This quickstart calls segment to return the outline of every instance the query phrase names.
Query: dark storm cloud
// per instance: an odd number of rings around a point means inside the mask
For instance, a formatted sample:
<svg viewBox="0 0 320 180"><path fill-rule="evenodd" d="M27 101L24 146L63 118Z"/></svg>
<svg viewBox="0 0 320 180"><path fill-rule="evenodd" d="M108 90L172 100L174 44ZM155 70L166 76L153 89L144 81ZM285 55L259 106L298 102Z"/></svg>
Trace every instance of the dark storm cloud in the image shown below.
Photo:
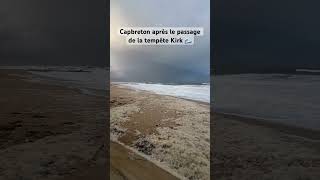
<svg viewBox="0 0 320 180"><path fill-rule="evenodd" d="M214 69L219 72L240 72L264 71L273 71L305 67L312 68L320 68L319 56L320 40L320 21L318 20L320 13L318 9L320 2L316 1L306 1L266 0L258 1L246 0L242 1L232 0L216 0L214 6L213 20L214 24L214 38L215 54L213 62Z"/></svg>
<svg viewBox="0 0 320 180"><path fill-rule="evenodd" d="M106 22L106 2L103 0L94 1L88 0L58 0L54 1L48 0L2 0L0 3L0 65L28 65L32 64L65 65L98 65L103 66L107 65L106 46L107 31Z"/></svg>

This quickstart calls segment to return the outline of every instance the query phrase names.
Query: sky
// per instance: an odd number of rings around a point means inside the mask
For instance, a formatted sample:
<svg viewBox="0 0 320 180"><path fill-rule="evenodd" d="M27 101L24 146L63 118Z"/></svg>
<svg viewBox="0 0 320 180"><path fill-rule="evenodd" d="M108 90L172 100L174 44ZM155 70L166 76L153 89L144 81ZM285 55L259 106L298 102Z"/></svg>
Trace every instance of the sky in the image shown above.
<svg viewBox="0 0 320 180"><path fill-rule="evenodd" d="M0 0L0 65L81 65L104 66L108 65L106 50L107 26L106 20L107 16L106 1L104 0L17 0Z"/></svg>
<svg viewBox="0 0 320 180"><path fill-rule="evenodd" d="M193 81L206 79L209 65L209 29L210 0L111 0L111 61L112 77L119 80L144 80L166 81L172 79L173 75L182 81ZM313 68L320 69L319 53L320 43L320 29L319 12L320 1L276 0L262 0L258 1L248 0L215 0L213 5L212 24L214 29L212 31L214 53L211 61L214 71L222 73L245 72L262 72L266 71L301 68ZM107 10L105 0L1 0L0 5L0 65L82 65L109 66L107 51ZM205 36L198 39L192 48L188 47L140 48L124 47L113 31L120 25L145 26L205 26Z"/></svg>
<svg viewBox="0 0 320 180"><path fill-rule="evenodd" d="M114 81L129 81L142 82L149 81L153 82L190 83L206 82L209 80L210 58L210 0L174 0L137 0L133 1L123 0L111 0L110 23L110 43L111 79ZM204 27L204 36L196 37L195 45L191 46L127 46L125 43L125 38L118 35L118 31L120 27Z"/></svg>
<svg viewBox="0 0 320 180"><path fill-rule="evenodd" d="M213 45L215 48L212 63L216 72L221 73L250 72L284 72L298 68L315 68L320 69L320 55L319 51L320 45L320 10L319 12L320 1L282 0L261 0L257 1L251 0L216 0L213 6L214 37Z"/></svg>

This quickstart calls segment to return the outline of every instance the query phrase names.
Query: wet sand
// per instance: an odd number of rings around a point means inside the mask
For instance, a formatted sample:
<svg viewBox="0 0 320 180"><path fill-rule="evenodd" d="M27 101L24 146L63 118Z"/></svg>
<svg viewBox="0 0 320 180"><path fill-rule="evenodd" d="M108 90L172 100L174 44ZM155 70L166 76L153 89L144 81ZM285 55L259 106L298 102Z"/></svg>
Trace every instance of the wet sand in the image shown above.
<svg viewBox="0 0 320 180"><path fill-rule="evenodd" d="M135 150L140 154L147 157L153 163L180 178L193 179L209 179L210 174L209 169L210 165L209 161L210 155L210 129L209 105L207 104L181 99L169 96L158 95L144 91L136 91L123 86L115 85L111 85L111 97L110 101L111 105L111 117L110 122L111 140L115 142L120 142Z"/></svg>
<svg viewBox="0 0 320 180"><path fill-rule="evenodd" d="M0 124L0 179L14 180L19 179L84 179L108 179L106 172L106 167L108 148L104 146L108 112L105 98L85 95L76 89L72 89L41 82L30 82L28 78L30 74L24 71L10 70L0 70L0 78L1 84L0 113L1 117ZM208 116L209 110L209 105L166 96L160 96L145 92L141 92L113 86L113 90L111 94L111 140L122 142L136 152L116 143L110 143L111 159L111 179L148 179L152 174L152 179L164 177L168 179L176 179L173 173L193 179L209 179L208 168L210 137ZM320 145L319 132L312 131L264 122L259 120L215 113L212 120L213 160L211 168L215 179L252 179L271 180L320 179Z"/></svg>
<svg viewBox="0 0 320 180"><path fill-rule="evenodd" d="M213 113L213 128L214 134L212 134L214 140L212 146L213 151L212 176L219 180L227 180L231 179L248 180L254 179L269 180L299 180L303 179L314 180L320 179L320 132L295 127L291 127L271 122L232 115Z"/></svg>
<svg viewBox="0 0 320 180"><path fill-rule="evenodd" d="M1 83L0 92L0 114L1 118L0 125L0 179L12 180L21 179L39 179L43 180L50 179L86 179L90 178L99 179L107 179L106 153L104 144L106 136L106 119L107 115L105 99L81 94L78 90L48 84L44 82L34 82L30 81L31 74L21 70L0 70L0 79Z"/></svg>
<svg viewBox="0 0 320 180"><path fill-rule="evenodd" d="M0 179L13 180L19 179L62 180L113 179L111 180L124 179L162 179L161 177L168 179L178 179L152 163L145 158L136 154L123 146L116 143L110 143L110 149L112 155L110 160L112 167L109 175L108 168L109 160L107 156L109 152L109 148L105 145L107 137L108 117L107 102L105 97L82 94L78 89L66 88L66 86L56 84L64 84L45 79L38 81L33 79L34 75L22 70L0 70L0 78L1 84L0 91L1 95L0 100L0 113L1 117L0 126Z"/></svg>

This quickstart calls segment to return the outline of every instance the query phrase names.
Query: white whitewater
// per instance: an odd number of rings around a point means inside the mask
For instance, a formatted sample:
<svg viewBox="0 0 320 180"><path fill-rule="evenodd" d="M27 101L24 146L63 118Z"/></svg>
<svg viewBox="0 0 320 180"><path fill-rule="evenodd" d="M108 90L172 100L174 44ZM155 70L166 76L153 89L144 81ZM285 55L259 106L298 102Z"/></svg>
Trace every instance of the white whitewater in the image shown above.
<svg viewBox="0 0 320 180"><path fill-rule="evenodd" d="M142 83L117 83L131 88L133 89L149 91L157 94L164 95L174 96L176 97L188 99L198 101L209 103L210 101L210 85L206 84L198 85L172 85L162 84Z"/></svg>

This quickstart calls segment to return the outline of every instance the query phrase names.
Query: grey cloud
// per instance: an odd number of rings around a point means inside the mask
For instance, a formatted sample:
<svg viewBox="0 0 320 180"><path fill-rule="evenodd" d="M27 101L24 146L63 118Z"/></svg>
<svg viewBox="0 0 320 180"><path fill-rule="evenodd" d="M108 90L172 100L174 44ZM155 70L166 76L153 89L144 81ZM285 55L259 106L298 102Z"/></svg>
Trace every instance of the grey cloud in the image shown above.
<svg viewBox="0 0 320 180"><path fill-rule="evenodd" d="M145 46L134 48L130 47L126 47L118 49L111 49L111 71L113 63L118 69L110 73L113 80L127 81L145 81L147 76L148 81L169 81L182 82L203 82L208 80L209 76L210 52L210 13L209 0L202 1L186 0L171 1L167 0L160 1L152 0L139 0L135 1L115 0L111 0L111 7L117 7L121 14L125 19L125 23L121 26L160 26L177 27L181 26L204 27L205 36L201 37L196 37L195 45L191 47L175 46ZM112 9L111 11L111 20L112 18Z"/></svg>

